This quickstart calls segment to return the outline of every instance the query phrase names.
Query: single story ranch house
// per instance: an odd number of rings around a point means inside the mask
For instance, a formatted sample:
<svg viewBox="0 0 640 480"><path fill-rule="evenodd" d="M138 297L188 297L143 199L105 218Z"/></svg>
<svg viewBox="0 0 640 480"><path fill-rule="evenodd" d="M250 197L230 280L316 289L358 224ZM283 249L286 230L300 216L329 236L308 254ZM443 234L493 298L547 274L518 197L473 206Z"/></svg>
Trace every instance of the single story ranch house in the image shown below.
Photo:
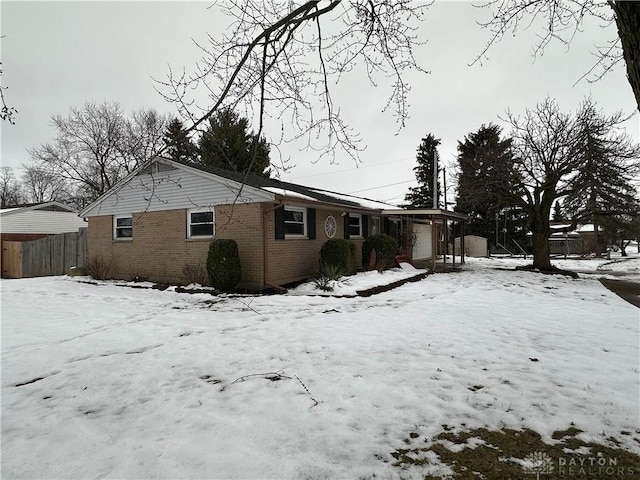
<svg viewBox="0 0 640 480"><path fill-rule="evenodd" d="M111 264L110 277L122 279L144 278L158 282L184 283L183 271L187 265L205 265L210 242L214 238L234 239L238 245L242 271L241 287L256 290L283 285L307 278L318 271L320 247L329 238L351 239L357 246L356 260L360 263L362 243L367 236L384 232L397 238L410 250L404 252L415 259L435 259L436 232L442 229L431 227L446 219L463 222L466 215L438 210L406 210L380 202L222 169L197 165L159 157L132 173L81 212L80 216L88 218L88 258L100 258Z"/></svg>

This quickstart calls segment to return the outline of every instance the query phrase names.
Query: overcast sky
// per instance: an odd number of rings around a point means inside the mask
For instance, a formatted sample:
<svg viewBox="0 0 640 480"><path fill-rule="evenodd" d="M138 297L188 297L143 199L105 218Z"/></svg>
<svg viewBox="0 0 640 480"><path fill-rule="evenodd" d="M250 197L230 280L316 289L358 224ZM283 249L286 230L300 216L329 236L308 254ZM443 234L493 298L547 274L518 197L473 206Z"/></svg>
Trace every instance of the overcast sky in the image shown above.
<svg viewBox="0 0 640 480"><path fill-rule="evenodd" d="M398 135L393 115L381 112L388 92L362 83L358 75L336 86L334 93L347 120L359 131L366 146L359 169L346 156L338 165L316 162L313 155L299 152L292 146L285 149L295 167L282 176L283 180L391 202L401 202L409 187L416 186L413 171L417 146L429 132L442 139L440 154L445 163L454 164L457 142L489 121L502 125L500 118L507 109L520 114L548 96L556 98L564 111L574 111L589 94L607 114L621 109L632 114L636 105L622 64L598 83L576 82L595 62L594 47L616 37L615 25L604 28L596 21L589 21L568 48L560 44L551 44L540 58L531 57L536 31L522 31L514 38L508 36L495 46L483 66L469 66L489 37L475 22L487 19L488 12L476 9L470 2L436 2L427 12L419 34L427 43L416 50L418 61L432 74L411 76L410 119ZM191 39L201 40L209 33L214 36L225 26L225 20L208 7L210 2L34 2L1 0L1 39L0 43L6 101L18 110L15 126L2 121L1 165L18 169L30 160L26 149L54 140L51 117L90 101L115 101L127 112L143 108L154 108L162 113L175 114L176 110L155 91L153 78L165 79L170 64L174 69L191 68L199 54ZM640 142L640 121L637 113L624 125L635 140ZM450 202L455 194L449 190Z"/></svg>

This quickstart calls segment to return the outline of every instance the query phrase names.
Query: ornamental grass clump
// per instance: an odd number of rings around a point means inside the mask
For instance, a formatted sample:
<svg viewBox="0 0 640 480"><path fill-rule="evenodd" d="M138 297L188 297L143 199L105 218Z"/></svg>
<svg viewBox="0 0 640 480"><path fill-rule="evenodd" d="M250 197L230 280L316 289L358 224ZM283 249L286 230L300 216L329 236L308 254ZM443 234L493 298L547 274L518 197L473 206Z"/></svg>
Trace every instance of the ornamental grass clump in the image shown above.
<svg viewBox="0 0 640 480"><path fill-rule="evenodd" d="M324 265L320 270L317 276L313 279L316 289L328 292L334 290L335 283L343 276L343 271L339 266L335 265Z"/></svg>

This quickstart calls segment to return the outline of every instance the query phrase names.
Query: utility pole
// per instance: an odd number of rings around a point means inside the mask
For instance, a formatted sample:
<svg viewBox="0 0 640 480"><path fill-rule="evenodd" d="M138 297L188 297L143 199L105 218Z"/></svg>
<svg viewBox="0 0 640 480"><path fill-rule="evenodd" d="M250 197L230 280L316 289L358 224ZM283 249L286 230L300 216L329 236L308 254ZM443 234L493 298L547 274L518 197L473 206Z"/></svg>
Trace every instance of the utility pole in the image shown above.
<svg viewBox="0 0 640 480"><path fill-rule="evenodd" d="M448 252L448 221L445 217L444 222L444 238L445 242L444 261L446 267L447 254ZM445 212L447 209L447 198L446 175L446 170L447 169L443 168L443 177L444 199L444 206ZM454 254L455 256L455 251Z"/></svg>
<svg viewBox="0 0 640 480"><path fill-rule="evenodd" d="M438 164L437 151L434 147L433 170L433 190L432 194L433 198L433 208L434 210L438 209L437 187L438 173Z"/></svg>

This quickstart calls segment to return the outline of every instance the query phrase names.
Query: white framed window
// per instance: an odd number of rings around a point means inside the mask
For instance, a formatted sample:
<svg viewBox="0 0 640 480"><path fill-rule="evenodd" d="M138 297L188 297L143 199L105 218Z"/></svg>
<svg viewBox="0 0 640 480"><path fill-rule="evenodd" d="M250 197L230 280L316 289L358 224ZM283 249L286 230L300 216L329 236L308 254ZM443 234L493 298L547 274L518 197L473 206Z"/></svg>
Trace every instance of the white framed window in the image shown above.
<svg viewBox="0 0 640 480"><path fill-rule="evenodd" d="M133 237L133 226L132 215L117 215L113 217L113 238L116 240L131 240Z"/></svg>
<svg viewBox="0 0 640 480"><path fill-rule="evenodd" d="M374 235L382 233L382 229L381 218L379 217L375 216L371 217L371 234Z"/></svg>
<svg viewBox="0 0 640 480"><path fill-rule="evenodd" d="M349 213L349 238L359 237L363 237L362 226L362 214Z"/></svg>
<svg viewBox="0 0 640 480"><path fill-rule="evenodd" d="M306 208L286 206L284 208L284 232L287 237L307 237L307 213Z"/></svg>
<svg viewBox="0 0 640 480"><path fill-rule="evenodd" d="M213 207L208 207L202 208L189 209L187 212L187 238L210 238L214 236L215 232L215 216Z"/></svg>

